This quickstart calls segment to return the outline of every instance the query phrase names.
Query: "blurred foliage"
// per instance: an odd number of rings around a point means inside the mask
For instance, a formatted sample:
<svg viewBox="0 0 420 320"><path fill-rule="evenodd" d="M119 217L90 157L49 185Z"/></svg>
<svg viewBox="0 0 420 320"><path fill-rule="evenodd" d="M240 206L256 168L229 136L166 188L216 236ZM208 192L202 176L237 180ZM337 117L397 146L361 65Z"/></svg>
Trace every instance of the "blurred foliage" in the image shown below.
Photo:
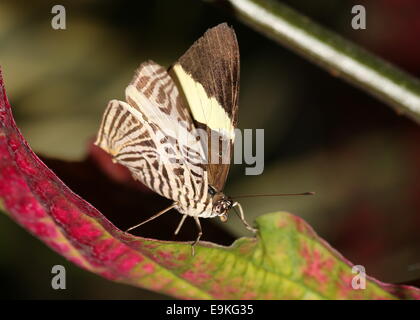
<svg viewBox="0 0 420 320"><path fill-rule="evenodd" d="M85 157L87 145L95 135L106 103L113 98L121 99L136 67L147 58L169 67L207 28L225 20L235 28L241 51L241 85L239 127L244 128L265 128L265 173L260 176L244 176L244 166L233 166L225 193L289 192L316 191L317 195L309 198L243 199L244 211L257 215L270 211L286 210L301 215L324 238L354 263L365 265L368 274L387 282L403 282L420 278L420 200L420 153L418 149L420 129L409 120L398 116L386 106L242 25L224 11L197 0L132 2L126 1L61 1L67 11L67 30L56 31L51 28L51 9L55 2L43 0L29 6L27 2L3 0L0 4L0 62L16 121L34 150L46 156L78 161ZM5 216L0 215L0 279L3 288L1 296L20 298L157 298L152 293L108 282L78 269L33 239ZM416 0L403 1L387 0L376 2L346 0L341 2L290 0L284 2L318 22L387 59L415 75L420 76L420 45L418 41L420 5ZM69 290L54 291L50 288L51 266L62 263L68 270ZM362 3L367 6L367 30L357 32L351 28L351 6ZM244 232L240 221L232 215L227 227L238 235Z"/></svg>

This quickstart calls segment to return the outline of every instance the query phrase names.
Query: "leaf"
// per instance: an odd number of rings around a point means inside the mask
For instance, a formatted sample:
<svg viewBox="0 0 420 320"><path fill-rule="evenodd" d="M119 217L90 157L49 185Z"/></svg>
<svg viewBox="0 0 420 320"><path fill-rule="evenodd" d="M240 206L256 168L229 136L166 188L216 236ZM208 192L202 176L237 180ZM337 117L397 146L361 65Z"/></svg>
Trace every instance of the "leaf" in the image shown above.
<svg viewBox="0 0 420 320"><path fill-rule="evenodd" d="M113 225L95 208L72 191L33 153L16 126L6 96L2 78L0 73L0 197L3 210L14 220L54 250L79 266L111 280L145 288L180 298L203 299L420 299L420 290L413 287L385 284L368 277L365 290L355 290L350 286L354 275L351 271L351 264L315 234L313 230L301 219L285 212L268 214L257 219L259 231L257 238L242 238L234 242L232 246L226 248L206 241L196 247L196 256L191 256L190 243L162 241L132 236L121 231Z"/></svg>

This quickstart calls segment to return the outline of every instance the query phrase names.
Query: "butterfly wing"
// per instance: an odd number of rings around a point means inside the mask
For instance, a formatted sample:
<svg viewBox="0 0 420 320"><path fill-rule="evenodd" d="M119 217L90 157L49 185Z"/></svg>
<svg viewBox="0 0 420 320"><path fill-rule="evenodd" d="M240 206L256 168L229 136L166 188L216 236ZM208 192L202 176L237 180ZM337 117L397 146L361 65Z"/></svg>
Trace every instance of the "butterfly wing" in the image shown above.
<svg viewBox="0 0 420 320"><path fill-rule="evenodd" d="M224 23L209 30L189 48L187 52L172 66L170 73L178 83L189 107L195 124L197 128L204 128L207 132L207 139L202 139L203 147L208 153L208 164L207 169L209 177L209 184L219 191L223 189L228 174L235 135L234 130L237 124L239 85L239 49L235 33L228 25Z"/></svg>
<svg viewBox="0 0 420 320"><path fill-rule="evenodd" d="M207 188L208 182L207 173L203 164L203 152L202 147L195 135L195 129L188 111L184 106L176 86L164 68L150 61L141 65L132 81L126 89L126 102L111 100L105 112L95 144L112 155L115 161L127 167L134 177L156 192L187 207L191 201L202 202L207 198Z"/></svg>

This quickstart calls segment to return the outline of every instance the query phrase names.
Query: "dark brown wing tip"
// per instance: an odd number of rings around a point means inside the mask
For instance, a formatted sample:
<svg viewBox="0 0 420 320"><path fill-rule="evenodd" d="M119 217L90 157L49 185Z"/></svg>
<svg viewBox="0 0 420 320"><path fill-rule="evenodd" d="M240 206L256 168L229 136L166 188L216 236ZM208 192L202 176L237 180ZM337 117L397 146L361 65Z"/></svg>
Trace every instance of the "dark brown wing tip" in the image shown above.
<svg viewBox="0 0 420 320"><path fill-rule="evenodd" d="M225 22L223 22L213 27L208 29L208 31L215 29L220 29L218 30L226 29L224 30L234 31L232 27L227 24L229 23Z"/></svg>
<svg viewBox="0 0 420 320"><path fill-rule="evenodd" d="M236 39L236 36L235 31L233 27L228 25L228 23L224 22L208 29L207 30L201 38L205 37L207 34L207 36L213 33L227 33L231 34L232 37Z"/></svg>

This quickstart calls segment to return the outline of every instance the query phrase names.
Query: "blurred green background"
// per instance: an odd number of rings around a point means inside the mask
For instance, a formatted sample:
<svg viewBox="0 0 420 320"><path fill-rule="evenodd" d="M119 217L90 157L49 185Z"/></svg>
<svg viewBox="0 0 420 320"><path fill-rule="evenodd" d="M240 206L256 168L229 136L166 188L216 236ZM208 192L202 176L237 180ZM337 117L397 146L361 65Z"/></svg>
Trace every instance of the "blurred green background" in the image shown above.
<svg viewBox="0 0 420 320"><path fill-rule="evenodd" d="M396 114L393 110L242 24L227 12L204 1L191 0L131 1L68 0L59 2L66 8L67 30L51 29L51 9L56 2L40 0L33 2L2 0L0 4L0 61L8 95L17 124L34 150L45 157L77 161L85 159L88 147L96 133L104 108L110 99L123 99L125 87L131 79L135 69L144 60L150 59L168 67L208 28L225 21L235 28L241 51L241 83L239 128L265 128L265 172L259 176L244 176L244 166L236 165L232 167L226 188L226 194L297 192L316 191L316 197L298 198L252 198L241 201L249 221L266 212L286 210L302 217L324 238L353 263L365 265L368 274L386 282L405 283L420 278L420 129L416 124ZM8 216L0 215L0 298L94 299L99 298L136 299L166 298L158 294L110 282L73 266L18 226ZM420 76L420 3L414 0L350 1L317 1L289 0L284 2L316 21L389 60L414 75ZM356 31L351 28L351 7L356 4L364 4L367 10L367 29ZM67 290L51 290L51 267L60 263L67 268ZM234 215L225 226L237 236L250 235Z"/></svg>

